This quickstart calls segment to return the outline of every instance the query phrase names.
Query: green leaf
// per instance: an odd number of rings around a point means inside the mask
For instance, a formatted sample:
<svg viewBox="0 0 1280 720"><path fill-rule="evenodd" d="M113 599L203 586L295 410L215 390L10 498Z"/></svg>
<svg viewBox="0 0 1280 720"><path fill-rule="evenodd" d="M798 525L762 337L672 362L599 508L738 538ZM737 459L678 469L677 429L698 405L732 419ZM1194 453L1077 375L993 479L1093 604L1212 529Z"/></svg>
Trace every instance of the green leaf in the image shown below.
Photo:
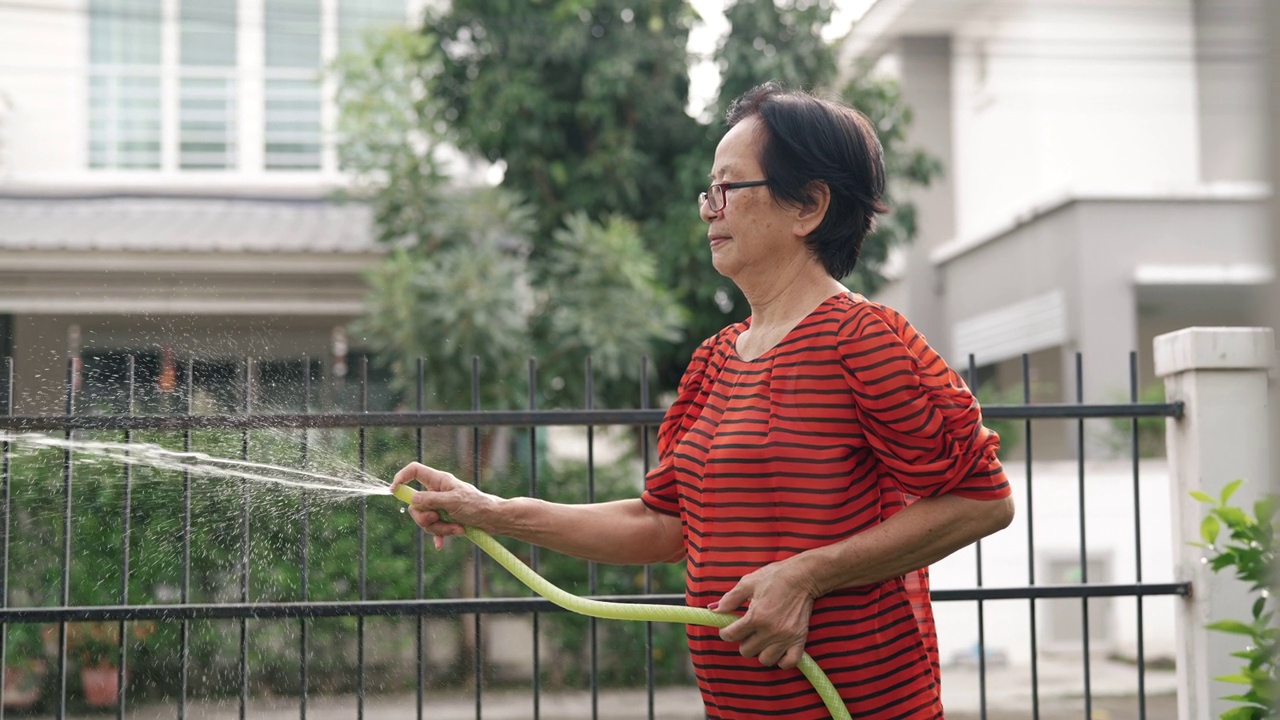
<svg viewBox="0 0 1280 720"><path fill-rule="evenodd" d="M1233 684L1248 685L1252 685L1253 680L1249 677L1243 674L1231 674L1229 675L1218 676L1213 679L1215 680Z"/></svg>
<svg viewBox="0 0 1280 720"><path fill-rule="evenodd" d="M1223 520L1230 527L1237 532L1245 531L1254 524L1251 518L1241 509L1234 507L1219 507L1212 512Z"/></svg>
<svg viewBox="0 0 1280 720"><path fill-rule="evenodd" d="M1221 504L1226 505L1231 498L1243 483L1243 479L1237 479L1224 487L1221 492Z"/></svg>
<svg viewBox="0 0 1280 720"><path fill-rule="evenodd" d="M1257 720L1264 716L1260 715L1261 708L1245 706L1247 707L1237 707L1226 711L1220 716L1221 720Z"/></svg>
<svg viewBox="0 0 1280 720"><path fill-rule="evenodd" d="M1242 622L1234 620L1221 620L1207 624L1207 629L1228 633L1248 635L1252 636L1255 629L1251 626Z"/></svg>
<svg viewBox="0 0 1280 720"><path fill-rule="evenodd" d="M1260 522L1265 520L1268 521L1274 516L1276 505L1276 498L1271 495L1266 495L1254 503L1254 515Z"/></svg>
<svg viewBox="0 0 1280 720"><path fill-rule="evenodd" d="M1201 491L1194 490L1189 493L1193 498L1201 502L1216 505L1217 501L1209 495Z"/></svg>
<svg viewBox="0 0 1280 720"><path fill-rule="evenodd" d="M1200 531L1201 538L1209 545L1213 545L1220 531L1220 524L1217 518L1212 515L1206 515L1201 522Z"/></svg>

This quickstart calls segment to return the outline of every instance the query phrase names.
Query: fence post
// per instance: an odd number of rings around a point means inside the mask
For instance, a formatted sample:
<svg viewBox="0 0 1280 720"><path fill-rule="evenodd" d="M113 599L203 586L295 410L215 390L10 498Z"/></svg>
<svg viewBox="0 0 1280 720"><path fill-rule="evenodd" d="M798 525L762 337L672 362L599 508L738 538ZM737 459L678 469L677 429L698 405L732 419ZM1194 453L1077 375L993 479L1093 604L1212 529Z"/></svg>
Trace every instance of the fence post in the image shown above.
<svg viewBox="0 0 1280 720"><path fill-rule="evenodd" d="M1199 527L1206 508L1188 494L1197 489L1217 498L1223 486L1240 477L1247 481L1233 499L1248 508L1267 491L1269 481L1268 372L1276 356L1272 330L1263 328L1215 328L1193 327L1154 338L1155 373L1164 379L1167 400L1184 402L1184 416L1167 424L1168 457L1171 480L1175 578L1191 582L1191 594L1177 603L1176 628L1179 720L1204 720L1218 717L1233 704L1219 699L1242 688L1211 679L1238 671L1241 662L1229 653L1243 649L1242 637L1205 630L1206 623L1222 619L1248 619L1250 606L1246 586L1228 573L1216 576L1204 562L1202 550L1189 544L1200 540Z"/></svg>

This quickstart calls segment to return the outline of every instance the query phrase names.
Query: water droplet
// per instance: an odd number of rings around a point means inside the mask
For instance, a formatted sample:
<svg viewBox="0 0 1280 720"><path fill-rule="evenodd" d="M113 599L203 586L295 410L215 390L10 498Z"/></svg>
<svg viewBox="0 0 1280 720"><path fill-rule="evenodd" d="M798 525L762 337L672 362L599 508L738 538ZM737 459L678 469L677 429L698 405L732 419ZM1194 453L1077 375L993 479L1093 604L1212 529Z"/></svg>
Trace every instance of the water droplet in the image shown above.
<svg viewBox="0 0 1280 720"><path fill-rule="evenodd" d="M1201 557L1200 560L1201 564L1208 564L1209 562L1208 558L1206 557Z"/></svg>
<svg viewBox="0 0 1280 720"><path fill-rule="evenodd" d="M407 509L407 507L403 506L400 509L401 514L406 513Z"/></svg>

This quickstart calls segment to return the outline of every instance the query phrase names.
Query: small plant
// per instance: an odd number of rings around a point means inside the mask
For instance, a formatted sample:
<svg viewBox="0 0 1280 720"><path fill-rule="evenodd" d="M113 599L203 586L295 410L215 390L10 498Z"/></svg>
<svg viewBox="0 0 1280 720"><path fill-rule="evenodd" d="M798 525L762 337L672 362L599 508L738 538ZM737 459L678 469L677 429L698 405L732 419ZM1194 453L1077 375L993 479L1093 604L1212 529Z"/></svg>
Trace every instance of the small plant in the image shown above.
<svg viewBox="0 0 1280 720"><path fill-rule="evenodd" d="M115 666L119 659L120 635L120 626L118 622L109 621L105 622L93 622L71 623L67 625L67 649L82 667L94 667ZM139 642L144 641L155 632L155 624L151 622L135 622L128 625L131 639Z"/></svg>
<svg viewBox="0 0 1280 720"><path fill-rule="evenodd" d="M1249 584L1249 592L1256 596L1249 621L1219 620L1206 625L1209 630L1241 635L1247 639L1246 648L1231 655L1246 661L1238 673L1214 678L1220 681L1245 686L1248 690L1223 698L1241 704L1220 715L1223 720L1262 720L1276 718L1277 661L1280 657L1280 633L1274 625L1274 611L1270 591L1275 556L1276 538L1273 523L1275 503L1273 498L1265 498L1254 503L1254 516L1228 502L1244 481L1238 479L1224 487L1218 499L1197 491L1190 493L1194 498L1210 506L1209 514L1202 521L1200 530L1203 542L1196 545L1205 549L1210 566L1215 573L1234 567L1235 577ZM1229 538L1222 546L1217 543L1223 528L1229 531Z"/></svg>

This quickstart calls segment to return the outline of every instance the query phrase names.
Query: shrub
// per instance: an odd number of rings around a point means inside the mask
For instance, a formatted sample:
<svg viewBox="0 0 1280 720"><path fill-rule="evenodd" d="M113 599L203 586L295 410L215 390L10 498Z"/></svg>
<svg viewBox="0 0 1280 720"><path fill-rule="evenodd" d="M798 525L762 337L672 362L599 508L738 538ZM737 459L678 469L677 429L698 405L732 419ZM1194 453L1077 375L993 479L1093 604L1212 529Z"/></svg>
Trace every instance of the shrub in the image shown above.
<svg viewBox="0 0 1280 720"><path fill-rule="evenodd" d="M1240 704L1221 715L1222 720L1262 720L1276 717L1275 687L1278 679L1277 668L1280 634L1274 624L1274 605L1270 595L1275 559L1276 538L1274 525L1275 503L1271 497L1255 502L1252 515L1228 502L1244 481L1236 480L1225 487L1216 499L1203 492L1193 492L1192 497L1211 506L1201 525L1201 543L1196 544L1205 549L1211 569L1216 573L1232 569L1237 579L1249 584L1249 592L1255 596L1249 620L1222 619L1211 623L1206 627L1219 632L1241 635L1245 638L1245 648L1231 655L1244 661L1239 672L1215 678L1220 681L1244 686L1247 690L1223 698ZM1219 546L1218 539L1224 527L1228 532L1228 540Z"/></svg>

